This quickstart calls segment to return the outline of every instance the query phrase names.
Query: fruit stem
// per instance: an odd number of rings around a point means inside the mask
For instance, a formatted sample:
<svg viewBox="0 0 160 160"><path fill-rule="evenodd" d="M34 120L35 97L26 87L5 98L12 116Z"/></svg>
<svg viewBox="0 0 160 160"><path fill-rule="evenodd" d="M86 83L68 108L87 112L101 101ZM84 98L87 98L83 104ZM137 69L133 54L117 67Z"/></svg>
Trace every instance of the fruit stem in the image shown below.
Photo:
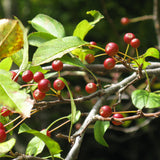
<svg viewBox="0 0 160 160"><path fill-rule="evenodd" d="M20 118L21 118L21 115L17 117L8 123L3 126L6 127L14 122Z"/></svg>
<svg viewBox="0 0 160 160"><path fill-rule="evenodd" d="M136 47L136 50L137 60L139 57L138 49Z"/></svg>
<svg viewBox="0 0 160 160"><path fill-rule="evenodd" d="M67 121L63 123L55 128L49 131L49 133L51 133L56 130L63 126L64 125L70 122L70 120L67 120Z"/></svg>
<svg viewBox="0 0 160 160"><path fill-rule="evenodd" d="M154 16L152 15L143 15L145 16L135 17L137 18L132 18L130 19L130 23L134 23L137 22L151 19L152 21L154 18Z"/></svg>
<svg viewBox="0 0 160 160"><path fill-rule="evenodd" d="M128 52L129 48L130 45L128 44L126 49L124 59L125 59Z"/></svg>
<svg viewBox="0 0 160 160"><path fill-rule="evenodd" d="M123 113L121 114L126 113L137 113L137 111L116 111L112 112L114 114L119 113Z"/></svg>
<svg viewBox="0 0 160 160"><path fill-rule="evenodd" d="M59 121L64 119L68 119L68 117L66 116L64 117L62 117L56 120L50 124L47 128L48 131L52 126L53 125Z"/></svg>
<svg viewBox="0 0 160 160"><path fill-rule="evenodd" d="M88 46L96 48L103 51L104 53L105 51L105 49L99 46L95 45L88 44L85 46Z"/></svg>
<svg viewBox="0 0 160 160"><path fill-rule="evenodd" d="M94 58L102 56L106 55L104 56L108 55L106 53L102 53L102 54L95 55L94 57L96 57Z"/></svg>
<svg viewBox="0 0 160 160"><path fill-rule="evenodd" d="M28 84L30 83L22 85L21 84L21 88L31 86L36 86L38 84Z"/></svg>
<svg viewBox="0 0 160 160"><path fill-rule="evenodd" d="M53 88L50 88L53 92L57 95L56 89L55 91Z"/></svg>

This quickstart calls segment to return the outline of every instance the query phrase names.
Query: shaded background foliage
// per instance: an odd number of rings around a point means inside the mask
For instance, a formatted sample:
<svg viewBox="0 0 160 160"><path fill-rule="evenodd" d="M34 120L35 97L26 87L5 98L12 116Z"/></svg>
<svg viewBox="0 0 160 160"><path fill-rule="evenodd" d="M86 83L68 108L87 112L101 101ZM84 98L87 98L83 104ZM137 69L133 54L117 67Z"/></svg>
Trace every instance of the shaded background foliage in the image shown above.
<svg viewBox="0 0 160 160"><path fill-rule="evenodd" d="M67 35L72 35L74 28L81 20L85 19L92 20L90 16L86 15L86 11L93 10L91 9L98 10L106 17L98 23L94 29L89 32L85 39L87 41L93 40L103 46L110 41L116 42L120 45L120 49L124 49L126 47L122 40L124 33L129 32L134 32L141 42L140 52L144 53L148 47L155 47L157 42L154 28L152 20L143 21L123 26L120 23L120 19L125 16L132 18L139 16L152 14L153 8L153 0L136 0L132 1L124 0L75 0L8 0L0 0L0 18L13 18L13 16L17 16L22 21L25 26L30 28L30 32L34 31L27 22L40 13L46 14L60 21L64 26ZM132 133L124 133L119 131L111 130L107 131L105 137L110 147L109 148L105 148L97 143L94 139L92 128L87 130L88 131L84 138L80 153L79 159L104 160L115 160L113 159L133 160L146 159L144 160L160 159L160 155L159 148L160 150L159 140L160 131L159 118L151 122L148 126ZM51 122L60 117L69 114L70 110L70 105L56 106L38 114L32 117L34 118L26 121L31 127L39 130L44 128L50 124ZM67 140L61 139L63 140L57 139L62 147L64 156L70 150L70 144L68 144ZM15 149L23 152L24 148L24 144L29 141L22 134L21 140L17 142L17 148ZM84 104L80 104L77 108L81 108L81 111L88 112L93 102L85 102ZM55 135L60 132L64 134L68 134L67 126L55 132L52 136L56 139ZM83 82L83 78L79 78L79 84ZM133 121L130 126L134 125ZM73 77L69 78L73 81ZM73 84L77 85L74 81Z"/></svg>

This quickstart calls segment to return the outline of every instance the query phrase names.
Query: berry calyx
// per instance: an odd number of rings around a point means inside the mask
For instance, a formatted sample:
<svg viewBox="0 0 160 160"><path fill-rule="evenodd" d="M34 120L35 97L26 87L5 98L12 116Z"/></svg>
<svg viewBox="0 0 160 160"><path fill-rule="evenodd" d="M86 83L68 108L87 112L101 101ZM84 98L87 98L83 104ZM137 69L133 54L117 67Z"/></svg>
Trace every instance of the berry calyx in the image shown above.
<svg viewBox="0 0 160 160"><path fill-rule="evenodd" d="M4 106L3 106L1 110L1 115L4 117L6 117L10 115L11 113L11 111L6 108L8 107Z"/></svg>
<svg viewBox="0 0 160 160"><path fill-rule="evenodd" d="M47 130L46 136L47 135L49 137L51 137L51 135L50 131Z"/></svg>
<svg viewBox="0 0 160 160"><path fill-rule="evenodd" d="M112 114L112 110L110 106L106 105L105 105L101 107L99 111L99 113L101 116L107 118L105 117L110 117Z"/></svg>
<svg viewBox="0 0 160 160"><path fill-rule="evenodd" d="M131 40L136 37L135 36L133 33L126 33L123 38L125 43L130 44Z"/></svg>
<svg viewBox="0 0 160 160"><path fill-rule="evenodd" d="M87 92L88 93L92 93L96 91L97 89L97 87L95 83L91 82L89 83L85 86L86 93Z"/></svg>
<svg viewBox="0 0 160 160"><path fill-rule="evenodd" d="M96 45L98 44L94 41L91 41L90 44L92 45ZM90 48L88 49L93 49L95 48L91 46L87 46Z"/></svg>
<svg viewBox="0 0 160 160"><path fill-rule="evenodd" d="M122 17L120 21L122 25L127 25L129 22L130 24L130 22L129 18L125 17Z"/></svg>
<svg viewBox="0 0 160 160"><path fill-rule="evenodd" d="M14 80L16 82L18 81L18 76L17 76L17 73L13 71L10 71L10 73L12 73L12 76L11 76L12 80ZM17 78L15 79L15 77ZM16 76L17 76L17 77Z"/></svg>
<svg viewBox="0 0 160 160"><path fill-rule="evenodd" d="M0 143L4 142L5 141L7 136L6 133L4 129L0 129Z"/></svg>
<svg viewBox="0 0 160 160"><path fill-rule="evenodd" d="M62 70L63 69L63 65L62 61L58 60L54 60L52 63L52 66L53 70L58 71Z"/></svg>
<svg viewBox="0 0 160 160"><path fill-rule="evenodd" d="M37 89L33 92L33 96L36 100L40 101L44 99L46 94L43 92L42 92L38 89Z"/></svg>
<svg viewBox="0 0 160 160"><path fill-rule="evenodd" d="M104 64L103 62L104 68L109 70L113 69L116 63L114 59L112 58L107 58L106 60L105 58Z"/></svg>
<svg viewBox="0 0 160 160"><path fill-rule="evenodd" d="M43 79L39 81L38 84L38 88L41 92L45 92L44 93L49 91L51 87L51 84L49 80L47 79Z"/></svg>
<svg viewBox="0 0 160 160"><path fill-rule="evenodd" d="M135 38L131 40L130 45L134 48L138 48L140 45L140 40L137 38Z"/></svg>
<svg viewBox="0 0 160 160"><path fill-rule="evenodd" d="M24 73L23 71L22 78L24 82L28 82L32 80L33 79L33 75L32 71L28 70L27 69Z"/></svg>
<svg viewBox="0 0 160 160"><path fill-rule="evenodd" d="M112 42L111 42L107 44L105 48L105 53L106 51L107 55L111 56L111 57L115 55L119 52L119 47L116 43Z"/></svg>
<svg viewBox="0 0 160 160"><path fill-rule="evenodd" d="M38 83L41 79L44 79L44 74L41 72L36 72L33 76L34 81Z"/></svg>
<svg viewBox="0 0 160 160"><path fill-rule="evenodd" d="M123 118L123 115L119 113L117 113L113 115L113 118ZM121 125L122 123L123 122L113 121L111 122L115 125Z"/></svg>
<svg viewBox="0 0 160 160"><path fill-rule="evenodd" d="M58 90L62 90L65 86L64 82L62 80L58 79L56 79L53 83L53 85L54 89Z"/></svg>
<svg viewBox="0 0 160 160"><path fill-rule="evenodd" d="M86 62L90 64L95 61L95 58L93 54L87 54L85 57Z"/></svg>

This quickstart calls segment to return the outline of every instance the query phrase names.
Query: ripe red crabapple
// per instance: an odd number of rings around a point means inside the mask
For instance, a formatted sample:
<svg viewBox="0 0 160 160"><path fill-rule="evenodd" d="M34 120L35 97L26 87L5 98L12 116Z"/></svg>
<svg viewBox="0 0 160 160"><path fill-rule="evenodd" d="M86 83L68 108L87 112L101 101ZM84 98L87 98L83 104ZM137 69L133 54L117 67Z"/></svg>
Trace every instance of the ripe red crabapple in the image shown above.
<svg viewBox="0 0 160 160"><path fill-rule="evenodd" d="M105 105L101 107L99 111L99 114L103 117L110 117L112 114L112 110L110 106L106 105Z"/></svg>
<svg viewBox="0 0 160 160"><path fill-rule="evenodd" d="M140 45L140 40L137 38L135 38L131 40L130 45L134 48L138 48Z"/></svg>
<svg viewBox="0 0 160 160"><path fill-rule="evenodd" d="M123 38L125 43L129 44L134 37L135 39L135 35L132 33L126 33Z"/></svg>
<svg viewBox="0 0 160 160"><path fill-rule="evenodd" d="M41 72L36 72L33 76L34 81L38 83L41 79L44 79L44 74Z"/></svg>
<svg viewBox="0 0 160 160"><path fill-rule="evenodd" d="M86 93L87 92L88 93L92 93L96 91L97 89L97 87L95 83L91 82L89 83L85 86Z"/></svg>
<svg viewBox="0 0 160 160"><path fill-rule="evenodd" d="M95 41L91 41L90 44L93 45L97 45L97 43ZM89 45L89 49L94 49L94 47L90 46Z"/></svg>
<svg viewBox="0 0 160 160"><path fill-rule="evenodd" d="M54 60L52 63L52 66L53 70L58 71L62 70L63 69L63 65L62 61L58 60Z"/></svg>
<svg viewBox="0 0 160 160"><path fill-rule="evenodd" d="M95 58L93 54L87 54L85 57L86 62L90 64L91 63L95 61Z"/></svg>
<svg viewBox="0 0 160 160"><path fill-rule="evenodd" d="M111 57L115 55L119 52L119 48L117 44L113 42L108 43L105 47L105 51L107 55L111 56Z"/></svg>
<svg viewBox="0 0 160 160"><path fill-rule="evenodd" d="M47 79L43 79L39 81L38 84L38 89L42 92L48 92L50 90L51 86L51 84L49 80Z"/></svg>
<svg viewBox="0 0 160 160"><path fill-rule="evenodd" d="M6 108L8 107L4 106L3 106L1 110L1 115L4 117L6 117L10 115L11 113L11 111Z"/></svg>
<svg viewBox="0 0 160 160"><path fill-rule="evenodd" d="M65 86L64 82L62 80L58 79L56 79L53 84L53 87L57 90L62 90Z"/></svg>
<svg viewBox="0 0 160 160"><path fill-rule="evenodd" d="M4 142L5 141L7 136L6 133L4 129L0 129L0 143Z"/></svg>
<svg viewBox="0 0 160 160"><path fill-rule="evenodd" d="M17 78L16 75L18 74L16 72L12 71L9 72L12 73L12 78L11 76L12 80L14 80L16 83L18 80L18 75ZM16 78L15 80L15 76Z"/></svg>
<svg viewBox="0 0 160 160"><path fill-rule="evenodd" d="M113 118L123 118L123 115L119 113L117 113L113 115ZM111 122L115 125L121 125L122 123L123 122L113 121Z"/></svg>
<svg viewBox="0 0 160 160"><path fill-rule="evenodd" d="M6 130L5 129L3 123L0 122L0 129Z"/></svg>
<svg viewBox="0 0 160 160"><path fill-rule="evenodd" d="M36 100L40 101L44 99L46 94L43 92L42 92L38 89L37 89L33 92L33 96Z"/></svg>
<svg viewBox="0 0 160 160"><path fill-rule="evenodd" d="M103 62L104 68L109 70L113 69L116 63L114 59L112 58L107 58L106 60L105 58L104 64Z"/></svg>
<svg viewBox="0 0 160 160"><path fill-rule="evenodd" d="M28 70L27 70L23 72L22 77L22 78L24 82L28 82L32 80L33 79L33 75L32 71Z"/></svg>
<svg viewBox="0 0 160 160"><path fill-rule="evenodd" d="M130 22L129 18L125 17L122 17L121 19L121 23L122 25L126 25Z"/></svg>

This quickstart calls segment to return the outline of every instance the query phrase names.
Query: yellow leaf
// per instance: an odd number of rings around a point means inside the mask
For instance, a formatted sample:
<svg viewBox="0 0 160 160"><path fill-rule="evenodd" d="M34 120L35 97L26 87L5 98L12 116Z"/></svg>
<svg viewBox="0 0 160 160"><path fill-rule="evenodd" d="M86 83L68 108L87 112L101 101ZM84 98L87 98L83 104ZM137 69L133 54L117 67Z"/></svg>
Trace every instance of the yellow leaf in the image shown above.
<svg viewBox="0 0 160 160"><path fill-rule="evenodd" d="M5 57L8 57L12 55L18 51L22 48L24 43L23 38L23 33L22 29L19 24L18 20L6 19L0 19L0 60Z"/></svg>

